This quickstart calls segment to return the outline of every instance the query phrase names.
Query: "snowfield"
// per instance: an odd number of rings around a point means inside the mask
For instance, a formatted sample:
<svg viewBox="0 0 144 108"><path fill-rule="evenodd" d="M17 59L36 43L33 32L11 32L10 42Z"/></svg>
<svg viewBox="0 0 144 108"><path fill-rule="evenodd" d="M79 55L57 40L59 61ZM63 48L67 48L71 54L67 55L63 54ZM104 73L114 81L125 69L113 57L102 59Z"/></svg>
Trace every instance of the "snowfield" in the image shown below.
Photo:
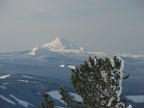
<svg viewBox="0 0 144 108"><path fill-rule="evenodd" d="M26 75L22 75L22 77L27 78L33 79L31 78L34 78Z"/></svg>
<svg viewBox="0 0 144 108"><path fill-rule="evenodd" d="M20 82L24 82L28 83L30 81L26 80L17 80Z"/></svg>
<svg viewBox="0 0 144 108"><path fill-rule="evenodd" d="M16 105L16 103L15 103L11 100L2 95L0 95L0 98L11 104Z"/></svg>
<svg viewBox="0 0 144 108"><path fill-rule="evenodd" d="M58 90L53 90L55 91L45 92L47 93L54 99L58 100L62 103L64 103L61 99L62 97L59 92Z"/></svg>
<svg viewBox="0 0 144 108"><path fill-rule="evenodd" d="M4 79L10 76L10 74L6 75L0 76L0 79Z"/></svg>
<svg viewBox="0 0 144 108"><path fill-rule="evenodd" d="M136 103L144 103L144 95L135 95L137 96L133 95L128 95L130 96L126 96L126 98Z"/></svg>
<svg viewBox="0 0 144 108"><path fill-rule="evenodd" d="M29 55L35 55L35 53L38 49L38 47L34 48L33 48Z"/></svg>
<svg viewBox="0 0 144 108"><path fill-rule="evenodd" d="M75 66L69 66L71 65L67 66L71 69L75 69Z"/></svg>
<svg viewBox="0 0 144 108"><path fill-rule="evenodd" d="M45 92L47 93L54 99L58 100L63 103L64 103L61 99L62 97L58 90L53 90L55 91ZM72 96L74 96L77 101L82 102L82 100L81 96L80 96L75 93L70 93L72 92L68 93Z"/></svg>
<svg viewBox="0 0 144 108"><path fill-rule="evenodd" d="M64 65L60 65L61 68L66 66Z"/></svg>
<svg viewBox="0 0 144 108"><path fill-rule="evenodd" d="M14 98L19 104L27 108L30 106L35 106L30 103L23 100L19 99L16 97L10 94L10 97Z"/></svg>
<svg viewBox="0 0 144 108"><path fill-rule="evenodd" d="M74 96L77 101L82 102L83 101L82 97L75 93L68 93L72 96Z"/></svg>
<svg viewBox="0 0 144 108"><path fill-rule="evenodd" d="M29 83L27 82L31 83L39 83L35 81L23 80L16 80L19 82Z"/></svg>
<svg viewBox="0 0 144 108"><path fill-rule="evenodd" d="M4 89L8 89L7 88L6 86L0 86L0 88Z"/></svg>

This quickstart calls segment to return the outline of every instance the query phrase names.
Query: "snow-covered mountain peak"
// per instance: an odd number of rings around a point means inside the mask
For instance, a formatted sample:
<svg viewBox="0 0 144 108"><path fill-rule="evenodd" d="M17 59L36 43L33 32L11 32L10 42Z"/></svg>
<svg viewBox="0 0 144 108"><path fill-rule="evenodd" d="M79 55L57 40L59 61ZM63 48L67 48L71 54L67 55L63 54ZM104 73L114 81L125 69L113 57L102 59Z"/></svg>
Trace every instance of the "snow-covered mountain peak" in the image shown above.
<svg viewBox="0 0 144 108"><path fill-rule="evenodd" d="M76 45L62 38L58 37L55 39L55 40L45 44L41 47L45 48L50 49L53 51L59 51L62 50L60 51L65 50L83 50L83 48L79 47Z"/></svg>
<svg viewBox="0 0 144 108"><path fill-rule="evenodd" d="M71 53L78 54L85 51L84 50L83 48L76 45L70 42L65 39L58 37L56 39L52 41L42 45L42 46L37 47L32 49L30 53L28 54L30 55L34 55L38 52L42 52L40 53L47 51L45 52L49 51L61 53Z"/></svg>

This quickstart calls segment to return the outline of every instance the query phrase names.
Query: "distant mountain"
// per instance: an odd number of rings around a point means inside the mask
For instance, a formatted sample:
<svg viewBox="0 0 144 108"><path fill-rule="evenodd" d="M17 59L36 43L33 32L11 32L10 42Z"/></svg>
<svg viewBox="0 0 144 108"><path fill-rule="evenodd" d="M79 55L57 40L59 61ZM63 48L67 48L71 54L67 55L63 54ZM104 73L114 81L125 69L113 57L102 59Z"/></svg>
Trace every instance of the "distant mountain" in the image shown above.
<svg viewBox="0 0 144 108"><path fill-rule="evenodd" d="M69 41L59 37L57 37L54 41L47 43L41 46L44 48L49 49L53 51L60 51L71 50L75 50L73 51L78 50L83 51L83 48L76 45L70 42Z"/></svg>
<svg viewBox="0 0 144 108"><path fill-rule="evenodd" d="M41 55L43 53L49 52L53 52L68 56L87 56L87 57L91 55L95 55L99 56L103 57L101 56L106 56L107 54L103 52L90 52L81 47L70 42L69 41L59 37L58 36L55 40L42 45L43 46L36 47L32 49L28 55L38 55L41 51Z"/></svg>
<svg viewBox="0 0 144 108"><path fill-rule="evenodd" d="M37 66L44 65L50 66L58 65L58 66L62 64L63 63L67 65L75 64L76 65L80 63L84 60L87 60L89 56L94 57L94 56L101 57L112 57L115 55L117 55L125 58L140 59L144 59L144 56L142 55L123 54L109 54L102 52L92 52L88 51L83 48L68 41L62 38L58 37L55 40L42 45L34 48L30 50L19 51L11 52L6 52L0 53L0 62L4 63L20 65L39 65Z"/></svg>
<svg viewBox="0 0 144 108"><path fill-rule="evenodd" d="M144 55L140 55L124 54L107 54L103 52L92 52L88 51L83 48L79 46L74 44L67 40L59 37L58 36L55 40L42 45L43 46L36 47L31 50L28 54L29 55L34 55L43 54L47 52L47 53L49 52L53 52L68 56L75 56L73 55L80 56L96 56L103 57L117 55L122 57L137 58L144 58Z"/></svg>
<svg viewBox="0 0 144 108"><path fill-rule="evenodd" d="M55 41L50 42L38 47L32 49L30 53L30 55L35 55L37 52L42 51L49 51L61 53L79 53L84 52L84 48L78 46L62 38L58 37L54 40Z"/></svg>

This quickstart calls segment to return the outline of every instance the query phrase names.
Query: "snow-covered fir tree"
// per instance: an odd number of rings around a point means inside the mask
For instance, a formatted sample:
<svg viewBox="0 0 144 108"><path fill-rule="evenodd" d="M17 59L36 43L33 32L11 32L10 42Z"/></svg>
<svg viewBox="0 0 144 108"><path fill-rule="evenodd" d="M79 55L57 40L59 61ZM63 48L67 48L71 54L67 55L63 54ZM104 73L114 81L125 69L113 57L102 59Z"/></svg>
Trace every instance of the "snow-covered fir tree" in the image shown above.
<svg viewBox="0 0 144 108"><path fill-rule="evenodd" d="M72 73L71 80L73 86L78 95L82 96L83 102L79 102L75 100L75 98L71 96L65 91L63 87L60 88L60 93L62 96L62 100L66 103L68 108L126 108L126 101L121 98L122 86L122 81L123 79L127 79L129 75L128 75L125 77L123 77L123 73L122 71L124 67L124 61L119 57L114 56L114 58L112 59L108 58L102 59L103 58L97 59L96 57L94 58L89 57L89 59L88 61L84 61L84 63L74 69L72 69ZM50 108L48 107L40 107L43 108Z"/></svg>
<svg viewBox="0 0 144 108"><path fill-rule="evenodd" d="M44 100L45 101L40 103L40 107L38 108L55 108L54 104L55 103L48 98L50 96L48 94L44 92L42 96L43 96Z"/></svg>

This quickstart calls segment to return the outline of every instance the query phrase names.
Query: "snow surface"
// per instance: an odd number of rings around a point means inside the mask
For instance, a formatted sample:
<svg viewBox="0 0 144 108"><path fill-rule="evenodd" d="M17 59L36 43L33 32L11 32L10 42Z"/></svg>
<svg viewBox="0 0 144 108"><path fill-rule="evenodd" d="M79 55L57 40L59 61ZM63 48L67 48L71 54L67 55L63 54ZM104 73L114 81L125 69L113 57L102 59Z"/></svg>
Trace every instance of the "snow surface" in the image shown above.
<svg viewBox="0 0 144 108"><path fill-rule="evenodd" d="M4 79L10 76L10 74L6 75L0 76L0 79Z"/></svg>
<svg viewBox="0 0 144 108"><path fill-rule="evenodd" d="M30 81L26 80L17 80L20 82L24 82L28 83Z"/></svg>
<svg viewBox="0 0 144 108"><path fill-rule="evenodd" d="M106 57L108 55L106 53L102 52L87 52L87 54L93 56Z"/></svg>
<svg viewBox="0 0 144 108"><path fill-rule="evenodd" d="M68 107L64 107L56 106L56 108L66 108Z"/></svg>
<svg viewBox="0 0 144 108"><path fill-rule="evenodd" d="M124 68L124 60L120 57L118 57L121 62L121 66L119 70L116 71L119 71L120 78L119 81L119 88L121 89L117 90L116 89L117 98L118 102L120 100L120 96L122 91L122 84L123 78L122 80L123 76L123 72L122 72ZM110 106L112 102L114 97L112 97L109 102L108 105ZM112 66L114 66L114 61L115 60L111 59L110 58ZM118 108L120 106L118 105L123 103L120 103L116 103L118 104L114 107ZM132 105L130 105L126 108L132 108ZM125 106L125 105L124 104L124 106Z"/></svg>
<svg viewBox="0 0 144 108"><path fill-rule="evenodd" d="M122 84L123 72L122 72L124 68L124 60L121 59L121 57L118 57L121 62L121 66L119 70L116 70L119 72L120 80L119 78L119 83L118 88L120 88L115 91L117 96L117 101L120 101L120 97L122 90ZM113 102L114 97L111 97L108 103L108 106L111 106L112 100ZM111 59L110 58L112 66L114 66L114 61L115 60ZM119 102L118 104L115 106L119 106ZM103 75L105 73L104 72L101 73L103 73L102 75L105 76ZM115 88L115 86L112 87ZM104 77L104 78L105 78L106 77ZM115 90L115 89L114 88L114 90Z"/></svg>
<svg viewBox="0 0 144 108"><path fill-rule="evenodd" d="M31 83L39 83L35 81L23 80L17 80L17 81L26 83L30 82Z"/></svg>
<svg viewBox="0 0 144 108"><path fill-rule="evenodd" d="M120 59L122 58L120 56L119 59L121 62L121 67L119 71L120 72L119 76L120 74L120 79L119 83L120 87L120 90L117 91L117 97L120 97L122 90L122 84L123 72L122 72L124 68L124 60Z"/></svg>
<svg viewBox="0 0 144 108"><path fill-rule="evenodd" d="M84 52L84 48L78 46L62 38L58 37L53 41L49 42L43 45L32 49L28 55L35 55L37 50L42 51L49 51L61 53L65 53L78 54Z"/></svg>
<svg viewBox="0 0 144 108"><path fill-rule="evenodd" d="M38 49L38 47L35 48L34 47L31 51L29 55L35 55L35 54Z"/></svg>
<svg viewBox="0 0 144 108"><path fill-rule="evenodd" d="M72 96L74 96L77 101L82 102L83 101L82 97L75 93L68 93Z"/></svg>
<svg viewBox="0 0 144 108"><path fill-rule="evenodd" d="M70 66L67 66L71 69L75 69L75 66L68 65Z"/></svg>
<svg viewBox="0 0 144 108"><path fill-rule="evenodd" d="M130 105L126 108L132 108L132 105Z"/></svg>
<svg viewBox="0 0 144 108"><path fill-rule="evenodd" d="M60 65L60 67L65 67L65 65Z"/></svg>
<svg viewBox="0 0 144 108"><path fill-rule="evenodd" d="M9 85L11 83L5 83L7 82L3 83L1 84L3 85Z"/></svg>
<svg viewBox="0 0 144 108"><path fill-rule="evenodd" d="M59 92L58 90L53 90L55 91L45 92L47 93L54 99L58 100L62 103L64 103L61 99L62 97Z"/></svg>
<svg viewBox="0 0 144 108"><path fill-rule="evenodd" d="M62 97L58 90L52 90L54 91L46 92L47 93L54 99L58 100L63 103L65 104L64 101L61 100ZM79 94L74 93L70 93L72 92L68 93L72 96L74 96L77 101L82 102L82 100L81 96L77 95Z"/></svg>
<svg viewBox="0 0 144 108"><path fill-rule="evenodd" d="M126 98L136 103L144 103L144 95L128 95L130 96L126 96Z"/></svg>
<svg viewBox="0 0 144 108"><path fill-rule="evenodd" d="M144 55L135 55L131 54L127 53L129 54L115 54L118 56L124 57L135 58L139 58L144 57Z"/></svg>
<svg viewBox="0 0 144 108"><path fill-rule="evenodd" d="M71 50L69 49L74 50L81 50L82 52L83 48L79 47L68 41L62 38L58 37L53 41L48 43L47 43L43 45L43 48L49 48L54 51L55 50L68 50L66 49Z"/></svg>
<svg viewBox="0 0 144 108"><path fill-rule="evenodd" d="M10 96L16 100L19 104L27 108L27 107L31 106L35 106L30 103L23 100L19 99L16 97L10 94Z"/></svg>
<svg viewBox="0 0 144 108"><path fill-rule="evenodd" d="M0 88L4 89L8 89L7 88L6 86L0 86Z"/></svg>
<svg viewBox="0 0 144 108"><path fill-rule="evenodd" d="M16 105L16 103L15 103L11 100L7 98L2 95L0 95L0 98L11 104Z"/></svg>
<svg viewBox="0 0 144 108"><path fill-rule="evenodd" d="M34 78L29 76L23 75L22 75L22 77L27 78L33 79L31 78Z"/></svg>

